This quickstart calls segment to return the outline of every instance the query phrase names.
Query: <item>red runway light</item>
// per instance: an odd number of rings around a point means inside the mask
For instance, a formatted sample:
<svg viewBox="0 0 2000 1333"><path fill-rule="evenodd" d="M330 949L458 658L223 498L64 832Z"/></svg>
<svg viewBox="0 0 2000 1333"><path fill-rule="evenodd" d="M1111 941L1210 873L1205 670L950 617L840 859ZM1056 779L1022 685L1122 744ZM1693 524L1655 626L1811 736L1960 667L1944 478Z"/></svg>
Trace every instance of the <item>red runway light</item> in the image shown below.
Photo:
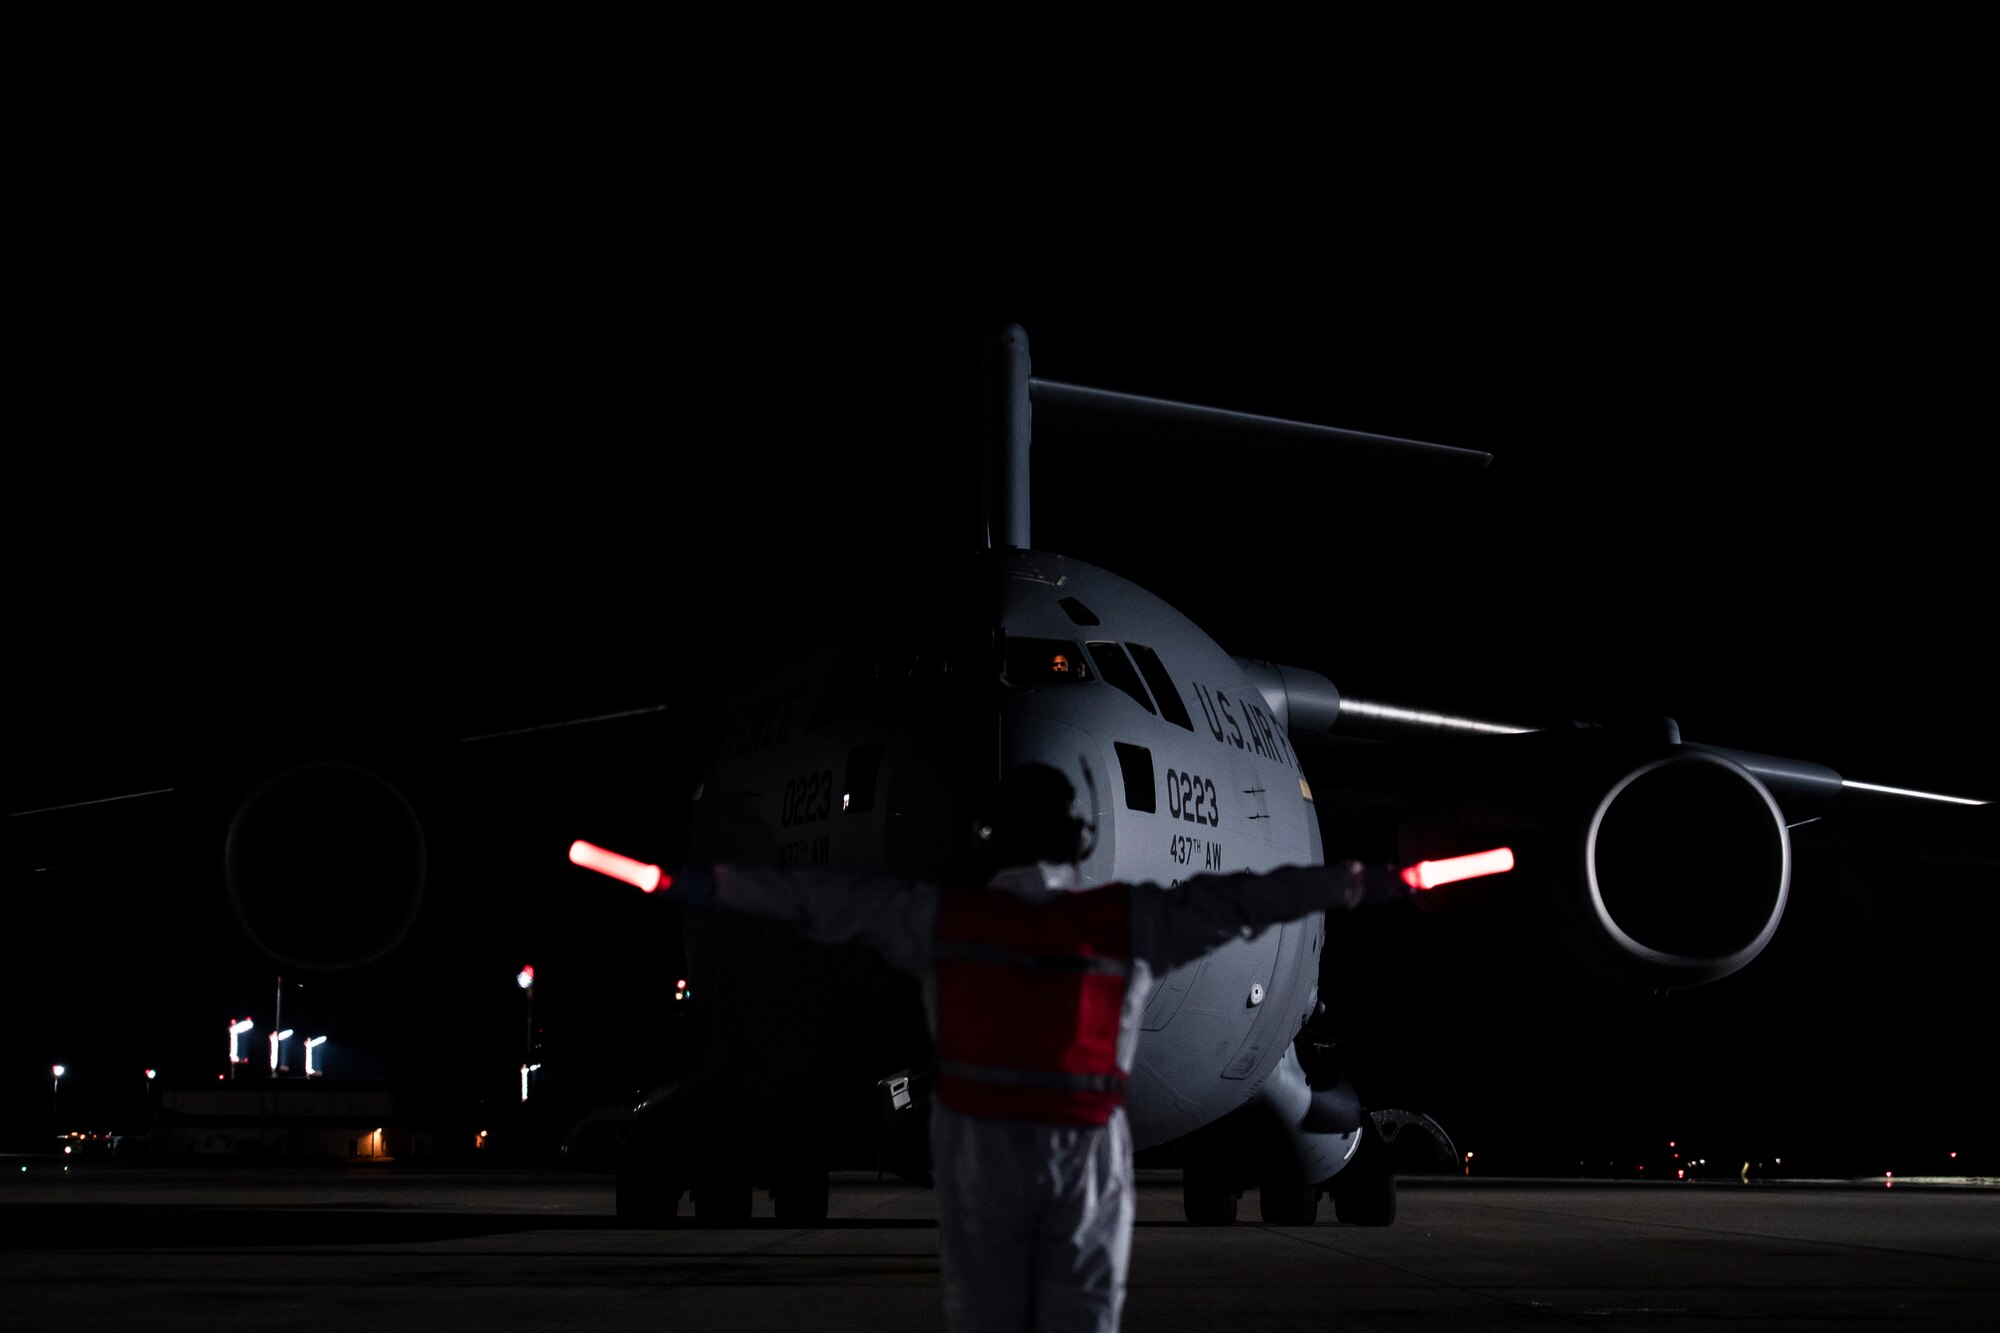
<svg viewBox="0 0 2000 1333"><path fill-rule="evenodd" d="M1412 889L1425 890L1456 881L1511 871L1516 866L1511 848L1501 847L1486 851L1438 860L1420 861L1402 870L1401 877Z"/></svg>
<svg viewBox="0 0 2000 1333"><path fill-rule="evenodd" d="M571 847L568 854L572 863L633 885L646 893L671 886L672 879L657 865L641 862L602 848L583 840L576 840Z"/></svg>

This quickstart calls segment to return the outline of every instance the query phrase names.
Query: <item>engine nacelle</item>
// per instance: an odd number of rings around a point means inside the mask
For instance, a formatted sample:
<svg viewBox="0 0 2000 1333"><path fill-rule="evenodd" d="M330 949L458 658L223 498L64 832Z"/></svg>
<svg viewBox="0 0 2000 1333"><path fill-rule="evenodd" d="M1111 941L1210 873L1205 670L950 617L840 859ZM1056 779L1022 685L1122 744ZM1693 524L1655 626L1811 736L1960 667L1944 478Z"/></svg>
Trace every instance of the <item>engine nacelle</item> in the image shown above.
<svg viewBox="0 0 2000 1333"><path fill-rule="evenodd" d="M287 769L249 794L237 809L229 827L225 853L225 878L233 912L253 943L276 959L295 968L334 969L359 966L384 955L405 937L415 920L425 883L426 851L423 830L411 805L395 787L374 773L345 763L318 763Z"/></svg>
<svg viewBox="0 0 2000 1333"><path fill-rule="evenodd" d="M1772 939L1787 901L1792 861L1785 819L1769 790L1740 765L1715 754L1679 750L1631 768L1585 806L1567 869L1555 866L1543 885L1551 917L1565 944L1584 966L1615 983L1653 989L1684 988L1729 976L1753 960Z"/></svg>

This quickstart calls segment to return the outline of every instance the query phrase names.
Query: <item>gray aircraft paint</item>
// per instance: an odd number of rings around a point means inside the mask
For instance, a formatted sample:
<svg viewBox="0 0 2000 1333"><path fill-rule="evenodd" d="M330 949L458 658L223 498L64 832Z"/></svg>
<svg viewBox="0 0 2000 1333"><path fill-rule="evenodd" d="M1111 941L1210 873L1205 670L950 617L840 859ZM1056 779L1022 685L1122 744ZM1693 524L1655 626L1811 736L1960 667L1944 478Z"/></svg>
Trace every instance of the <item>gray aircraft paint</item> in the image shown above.
<svg viewBox="0 0 2000 1333"><path fill-rule="evenodd" d="M1004 764L1044 762L1063 770L1081 794L1094 791L1098 842L1082 868L1084 883L1145 882L1173 885L1212 867L1205 848L1220 847L1218 871L1256 871L1324 861L1319 826L1289 746L1275 746L1246 706L1270 715L1264 696L1239 663L1174 607L1129 581L1075 559L1041 553L1003 552L997 558L1003 576L1002 617L1009 637L1142 644L1155 650L1178 689L1194 730L1183 729L1101 680L1002 691L998 697ZM1296 1088L1268 1089L1288 1103L1308 1096L1298 1062L1282 1060L1315 1005L1323 921L1316 915L1230 945L1163 978L1143 1022L1129 1107L1136 1146L1145 1147L1184 1135L1265 1094L1273 1078ZM1145 746L1152 755L1157 807L1152 813L1127 808L1115 749L1115 742ZM1220 799L1209 825L1178 815L1164 787L1169 774L1190 774L1214 783ZM1100 620L1097 626L1077 626L1059 603L1073 597ZM1173 839L1191 836L1205 849L1182 862ZM1095 773L1087 783L1080 762L1087 756Z"/></svg>
<svg viewBox="0 0 2000 1333"><path fill-rule="evenodd" d="M1076 559L1041 552L995 551L981 580L997 627L1008 639L1062 641L1086 664L1091 642L1144 645L1159 655L1192 726L1185 729L1097 676L1025 687L1004 682L997 655L962 654L946 672L869 690L853 707L823 707L822 696L841 689L840 672L887 622L855 623L852 641L811 644L787 678L748 696L705 785L690 843L692 855L880 869L933 881L956 872L977 801L997 774L1023 762L1047 763L1069 776L1096 827L1096 842L1079 870L1087 886L1115 881L1174 885L1205 871L1256 871L1323 861L1320 825L1283 727L1282 698L1269 697L1277 673L1238 661L1174 607L1126 579ZM1144 1018L1128 1106L1136 1147L1168 1142L1261 1098L1295 1126L1312 1094L1290 1044L1315 1007L1324 922L1315 915L1231 944L1161 979ZM857 749L882 746L871 808L843 808L842 772ZM1130 808L1117 751L1118 743L1146 748L1152 759L1154 811ZM1355 1136L1294 1133L1315 1180L1329 1177L1351 1153ZM1099 621L1080 625L1062 605L1072 598ZM758 974L737 969L740 986Z"/></svg>

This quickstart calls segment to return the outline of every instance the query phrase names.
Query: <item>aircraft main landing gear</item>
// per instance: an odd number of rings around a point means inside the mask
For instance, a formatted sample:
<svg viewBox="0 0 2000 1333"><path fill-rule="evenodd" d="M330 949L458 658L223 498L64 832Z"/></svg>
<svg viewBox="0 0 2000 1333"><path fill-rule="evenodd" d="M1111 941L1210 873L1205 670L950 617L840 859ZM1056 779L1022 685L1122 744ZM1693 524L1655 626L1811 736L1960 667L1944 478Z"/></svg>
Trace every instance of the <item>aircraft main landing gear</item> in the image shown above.
<svg viewBox="0 0 2000 1333"><path fill-rule="evenodd" d="M621 1226L648 1227L672 1226L678 1219L679 1204L686 1187L671 1182L657 1164L632 1157L618 1164L615 1180L615 1214Z"/></svg>
<svg viewBox="0 0 2000 1333"><path fill-rule="evenodd" d="M824 1168L800 1167L789 1172L774 1183L772 1197L775 1216L780 1223L795 1225L823 1223L827 1220L829 1208L829 1175Z"/></svg>
<svg viewBox="0 0 2000 1333"><path fill-rule="evenodd" d="M1320 1186L1303 1180L1295 1173L1289 1178L1266 1179L1259 1186L1260 1217L1266 1224L1290 1226L1310 1226L1316 1221L1320 1194Z"/></svg>
<svg viewBox="0 0 2000 1333"><path fill-rule="evenodd" d="M1192 1136L1186 1143L1186 1156L1183 1163L1183 1207L1186 1220L1195 1226L1226 1226L1236 1222L1241 1192L1231 1174L1229 1144L1226 1138L1212 1132Z"/></svg>
<svg viewBox="0 0 2000 1333"><path fill-rule="evenodd" d="M700 1226L747 1226L752 1214L753 1184L747 1176L719 1174L696 1183L693 1191L695 1219Z"/></svg>
<svg viewBox="0 0 2000 1333"><path fill-rule="evenodd" d="M1344 1224L1366 1226L1387 1226L1393 1224L1397 1210L1397 1185L1395 1176L1385 1163L1358 1158L1332 1180L1330 1188L1336 1219Z"/></svg>

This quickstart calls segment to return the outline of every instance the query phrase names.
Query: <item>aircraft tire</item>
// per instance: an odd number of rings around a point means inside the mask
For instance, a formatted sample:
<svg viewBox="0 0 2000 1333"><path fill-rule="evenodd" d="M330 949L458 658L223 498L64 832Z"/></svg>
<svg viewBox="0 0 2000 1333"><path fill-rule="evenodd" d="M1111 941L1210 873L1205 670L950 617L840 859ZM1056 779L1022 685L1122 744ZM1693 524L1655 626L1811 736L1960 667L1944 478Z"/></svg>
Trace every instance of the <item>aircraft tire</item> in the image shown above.
<svg viewBox="0 0 2000 1333"><path fill-rule="evenodd" d="M1261 1221L1271 1225L1310 1226L1316 1221L1320 1191L1318 1186L1296 1179L1265 1180L1260 1186L1259 1199Z"/></svg>
<svg viewBox="0 0 2000 1333"><path fill-rule="evenodd" d="M1183 1169L1183 1200L1184 1214L1189 1224L1199 1226L1217 1226L1232 1225L1237 1220L1239 1193L1208 1173L1191 1169Z"/></svg>
<svg viewBox="0 0 2000 1333"><path fill-rule="evenodd" d="M747 1178L716 1178L698 1184L694 1191L694 1213L697 1223L702 1226L740 1226L749 1224L752 1213L753 1185Z"/></svg>
<svg viewBox="0 0 2000 1333"><path fill-rule="evenodd" d="M826 1171L802 1170L783 1181L773 1192L773 1205L776 1218L780 1223L799 1224L821 1223L827 1220L829 1209L829 1179Z"/></svg>
<svg viewBox="0 0 2000 1333"><path fill-rule="evenodd" d="M678 1221L679 1205L683 1189L670 1183L656 1164L645 1162L625 1162L617 1168L615 1180L615 1213L620 1226L648 1227L671 1226Z"/></svg>
<svg viewBox="0 0 2000 1333"><path fill-rule="evenodd" d="M1357 1163L1335 1177L1330 1188L1337 1220L1345 1224L1365 1226L1388 1226L1394 1222L1397 1210L1397 1186L1394 1174L1368 1163Z"/></svg>

